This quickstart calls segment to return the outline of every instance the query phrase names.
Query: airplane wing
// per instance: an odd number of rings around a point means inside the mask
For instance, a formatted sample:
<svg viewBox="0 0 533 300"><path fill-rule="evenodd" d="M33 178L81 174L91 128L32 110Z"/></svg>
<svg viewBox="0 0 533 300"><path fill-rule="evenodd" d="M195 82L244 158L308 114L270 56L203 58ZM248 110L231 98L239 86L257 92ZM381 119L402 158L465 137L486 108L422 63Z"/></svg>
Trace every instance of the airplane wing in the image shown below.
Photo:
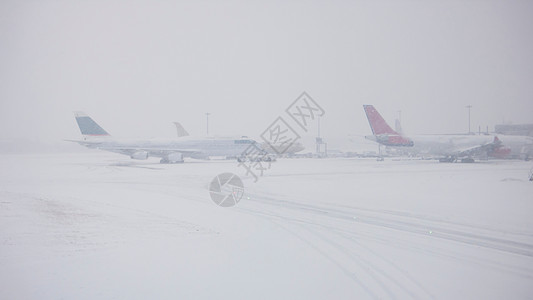
<svg viewBox="0 0 533 300"><path fill-rule="evenodd" d="M98 148L98 145L102 144L102 142L91 141L77 140L64 139L64 141L73 142L77 143L83 146L90 148Z"/></svg>
<svg viewBox="0 0 533 300"><path fill-rule="evenodd" d="M94 144L94 142L90 142L81 140L76 140L64 139L64 141L73 142L75 142L83 145L90 144Z"/></svg>
<svg viewBox="0 0 533 300"><path fill-rule="evenodd" d="M200 154L203 152L201 149L191 149L169 148L147 147L133 147L113 146L107 145L103 142L90 141L78 140L73 140L65 139L65 141L71 142L75 142L81 145L85 146L89 148L98 149L112 152L125 154L130 155L134 153L143 151L148 153L152 156L165 156L172 153L181 153L185 155L189 155Z"/></svg>
<svg viewBox="0 0 533 300"><path fill-rule="evenodd" d="M200 149L191 149L169 148L165 148L143 147L124 147L104 146L102 147L98 147L98 149L110 151L115 152L132 153L140 151L145 151L151 154L157 154L161 155L173 153L177 153L188 154L188 155L201 153L204 152Z"/></svg>
<svg viewBox="0 0 533 300"><path fill-rule="evenodd" d="M452 153L454 155L452 156L461 157L469 157L478 155L494 151L494 150L502 145L502 142L496 137L495 136L493 142L482 144L477 146L460 149L458 149Z"/></svg>

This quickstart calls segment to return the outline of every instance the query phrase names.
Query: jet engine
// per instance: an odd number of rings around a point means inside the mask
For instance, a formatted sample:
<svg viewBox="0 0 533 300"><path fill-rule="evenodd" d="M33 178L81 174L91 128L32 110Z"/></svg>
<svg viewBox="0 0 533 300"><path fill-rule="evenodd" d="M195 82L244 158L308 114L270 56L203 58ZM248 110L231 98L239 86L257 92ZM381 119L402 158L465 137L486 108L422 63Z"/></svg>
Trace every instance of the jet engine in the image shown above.
<svg viewBox="0 0 533 300"><path fill-rule="evenodd" d="M142 160L146 160L148 157L148 152L146 151L138 151L134 153L131 156L132 159Z"/></svg>
<svg viewBox="0 0 533 300"><path fill-rule="evenodd" d="M161 159L161 163L182 163L184 162L182 153L176 152L178 153L172 153L165 157Z"/></svg>

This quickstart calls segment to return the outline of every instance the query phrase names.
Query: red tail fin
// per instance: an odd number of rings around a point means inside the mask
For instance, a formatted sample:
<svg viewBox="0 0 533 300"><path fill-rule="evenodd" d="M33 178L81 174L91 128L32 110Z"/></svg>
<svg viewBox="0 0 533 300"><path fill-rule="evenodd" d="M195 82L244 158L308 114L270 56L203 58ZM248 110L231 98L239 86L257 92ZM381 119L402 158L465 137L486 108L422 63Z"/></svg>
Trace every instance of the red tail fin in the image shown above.
<svg viewBox="0 0 533 300"><path fill-rule="evenodd" d="M390 127L378 112L372 105L363 105L366 115L370 124L371 130L372 128L373 135L390 134L400 135Z"/></svg>

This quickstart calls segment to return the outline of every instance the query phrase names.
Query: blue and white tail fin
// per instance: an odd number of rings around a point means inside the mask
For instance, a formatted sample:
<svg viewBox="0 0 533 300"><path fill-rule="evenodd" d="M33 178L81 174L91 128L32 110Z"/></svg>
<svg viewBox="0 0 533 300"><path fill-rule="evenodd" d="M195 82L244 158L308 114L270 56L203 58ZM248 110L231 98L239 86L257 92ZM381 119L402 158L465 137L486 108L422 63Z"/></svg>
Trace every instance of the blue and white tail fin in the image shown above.
<svg viewBox="0 0 533 300"><path fill-rule="evenodd" d="M81 133L84 137L107 137L111 135L96 123L93 119L83 112L79 111L74 112L77 123L80 129Z"/></svg>

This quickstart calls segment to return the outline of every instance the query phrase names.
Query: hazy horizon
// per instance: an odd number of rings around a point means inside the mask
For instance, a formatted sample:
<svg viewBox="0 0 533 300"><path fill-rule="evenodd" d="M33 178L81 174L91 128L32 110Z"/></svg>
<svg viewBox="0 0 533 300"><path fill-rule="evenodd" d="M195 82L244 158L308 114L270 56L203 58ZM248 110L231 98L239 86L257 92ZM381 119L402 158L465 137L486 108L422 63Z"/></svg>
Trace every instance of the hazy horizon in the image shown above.
<svg viewBox="0 0 533 300"><path fill-rule="evenodd" d="M258 136L303 90L308 93L327 111L321 121L321 132L325 139L370 134L370 129L362 108L362 104L373 104L392 126L401 109L403 131L410 133L463 133L468 131L468 112L465 106L471 104L471 130L476 132L501 123L533 123L533 87L530 82L533 77L533 61L529 57L533 50L533 1L407 1L259 2L234 1L170 2L121 1L91 2L50 1L3 1L0 5L0 46L1 80L0 139L18 138L59 141L80 136L72 111L83 110L113 135L127 137L175 137L175 129L171 122L178 121L193 135L206 135L205 113L210 112L210 133L218 135L237 135Z"/></svg>

